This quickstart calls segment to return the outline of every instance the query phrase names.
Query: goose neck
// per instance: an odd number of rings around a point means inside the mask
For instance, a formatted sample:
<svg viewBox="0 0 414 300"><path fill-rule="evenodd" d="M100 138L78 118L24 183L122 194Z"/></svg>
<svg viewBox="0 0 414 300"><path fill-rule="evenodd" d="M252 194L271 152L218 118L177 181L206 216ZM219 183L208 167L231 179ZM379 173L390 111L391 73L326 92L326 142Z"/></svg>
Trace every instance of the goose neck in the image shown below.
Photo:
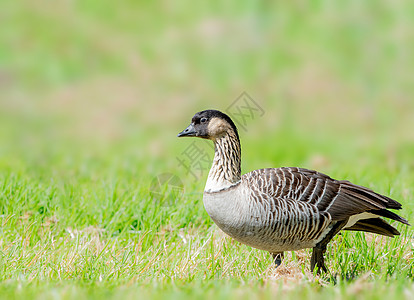
<svg viewBox="0 0 414 300"><path fill-rule="evenodd" d="M215 154L212 166L209 173L205 190L211 192L226 189L241 180L241 150L239 138L234 132L228 132L212 141L215 143Z"/></svg>

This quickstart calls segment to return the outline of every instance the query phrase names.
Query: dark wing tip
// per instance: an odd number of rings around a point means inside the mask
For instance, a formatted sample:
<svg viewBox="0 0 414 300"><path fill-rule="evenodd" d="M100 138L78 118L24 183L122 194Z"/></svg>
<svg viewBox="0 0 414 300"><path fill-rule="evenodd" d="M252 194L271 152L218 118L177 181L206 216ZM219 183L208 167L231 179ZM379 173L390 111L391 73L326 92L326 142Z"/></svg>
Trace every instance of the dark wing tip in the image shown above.
<svg viewBox="0 0 414 300"><path fill-rule="evenodd" d="M398 215L393 212L386 209L383 209L379 210L374 210L368 211L371 213L394 220L400 222L409 226L411 226L406 219Z"/></svg>

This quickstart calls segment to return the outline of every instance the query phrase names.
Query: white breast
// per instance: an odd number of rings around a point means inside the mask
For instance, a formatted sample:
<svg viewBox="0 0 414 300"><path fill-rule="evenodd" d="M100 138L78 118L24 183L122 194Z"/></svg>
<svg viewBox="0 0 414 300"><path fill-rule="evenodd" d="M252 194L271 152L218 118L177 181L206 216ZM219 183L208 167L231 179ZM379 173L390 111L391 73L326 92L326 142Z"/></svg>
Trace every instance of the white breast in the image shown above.
<svg viewBox="0 0 414 300"><path fill-rule="evenodd" d="M244 224L248 215L247 211L248 209L245 201L243 201L243 193L238 185L216 193L205 192L203 198L204 206L207 212L220 229L232 237L237 238L244 229Z"/></svg>

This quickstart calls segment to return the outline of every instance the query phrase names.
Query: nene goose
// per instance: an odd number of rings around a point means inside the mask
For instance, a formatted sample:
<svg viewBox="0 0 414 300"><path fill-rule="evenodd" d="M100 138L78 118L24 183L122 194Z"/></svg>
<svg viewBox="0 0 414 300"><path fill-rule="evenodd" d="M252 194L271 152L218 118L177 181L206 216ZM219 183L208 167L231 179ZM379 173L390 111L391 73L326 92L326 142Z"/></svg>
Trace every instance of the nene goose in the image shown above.
<svg viewBox="0 0 414 300"><path fill-rule="evenodd" d="M276 266L280 266L284 251L292 251L307 248L313 248L311 260L311 270L328 272L324 262L324 255L327 245L334 236L342 230L364 231L392 237L401 233L380 217L385 217L408 225L408 221L387 209L401 209L400 203L366 188L344 180L339 181L316 171L294 167L270 168L256 170L241 176L241 150L238 132L234 122L225 114L216 110L205 110L195 114L189 126L178 135L178 137L190 136L213 140L215 147L215 155L205 188L203 200L206 211L219 228L231 237L242 243L271 253Z"/></svg>

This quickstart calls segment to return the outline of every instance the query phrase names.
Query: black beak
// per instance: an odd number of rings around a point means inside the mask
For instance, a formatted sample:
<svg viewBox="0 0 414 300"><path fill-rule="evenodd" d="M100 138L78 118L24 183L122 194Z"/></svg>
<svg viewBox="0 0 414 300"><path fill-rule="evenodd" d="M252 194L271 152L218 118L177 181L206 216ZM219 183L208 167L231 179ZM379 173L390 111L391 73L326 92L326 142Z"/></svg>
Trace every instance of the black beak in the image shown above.
<svg viewBox="0 0 414 300"><path fill-rule="evenodd" d="M177 137L192 136L196 136L196 131L193 125L194 124L190 124L187 128L178 134Z"/></svg>

